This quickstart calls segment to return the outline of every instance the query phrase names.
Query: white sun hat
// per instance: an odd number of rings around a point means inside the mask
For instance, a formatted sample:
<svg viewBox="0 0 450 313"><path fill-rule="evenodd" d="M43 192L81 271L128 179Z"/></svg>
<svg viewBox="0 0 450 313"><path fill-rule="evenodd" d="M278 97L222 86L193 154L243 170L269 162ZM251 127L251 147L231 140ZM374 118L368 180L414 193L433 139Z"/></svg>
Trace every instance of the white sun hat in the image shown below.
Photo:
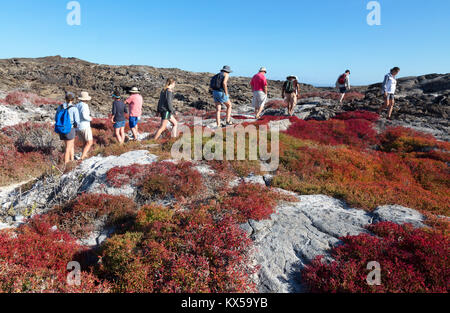
<svg viewBox="0 0 450 313"><path fill-rule="evenodd" d="M137 87L133 87L130 91L130 93L140 93L139 89Z"/></svg>
<svg viewBox="0 0 450 313"><path fill-rule="evenodd" d="M80 97L78 99L81 101L89 101L93 99L90 97L88 92L83 91L82 93L81 91Z"/></svg>

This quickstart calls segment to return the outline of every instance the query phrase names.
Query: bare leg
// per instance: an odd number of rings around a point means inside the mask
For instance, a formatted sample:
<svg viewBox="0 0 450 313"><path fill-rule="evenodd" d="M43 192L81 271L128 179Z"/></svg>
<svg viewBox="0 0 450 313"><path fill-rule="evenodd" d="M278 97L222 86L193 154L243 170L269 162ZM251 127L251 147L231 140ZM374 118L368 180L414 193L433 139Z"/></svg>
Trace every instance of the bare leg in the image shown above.
<svg viewBox="0 0 450 313"><path fill-rule="evenodd" d="M115 130L115 136L119 144L122 144L121 129L117 128Z"/></svg>
<svg viewBox="0 0 450 313"><path fill-rule="evenodd" d="M65 164L67 164L74 160L74 140L68 140L64 142L66 146L65 149Z"/></svg>
<svg viewBox="0 0 450 313"><path fill-rule="evenodd" d="M124 127L120 128L121 143L124 143L125 141L125 127Z"/></svg>
<svg viewBox="0 0 450 313"><path fill-rule="evenodd" d="M172 117L171 115L170 121L173 125L172 136L172 138L174 138L178 137L178 122L173 115Z"/></svg>
<svg viewBox="0 0 450 313"><path fill-rule="evenodd" d="M138 130L137 126L134 128L130 130L132 131L134 138L134 140L138 140L139 136Z"/></svg>
<svg viewBox="0 0 450 313"><path fill-rule="evenodd" d="M227 107L227 112L226 121L227 123L231 123L232 106L232 105L231 101L229 101L225 104Z"/></svg>
<svg viewBox="0 0 450 313"><path fill-rule="evenodd" d="M85 144L81 158L81 160L85 160L88 156L90 150L93 145L93 141L89 141L85 143Z"/></svg>
<svg viewBox="0 0 450 313"><path fill-rule="evenodd" d="M162 134L167 128L168 122L170 121L166 120L162 120L162 121L161 125L154 138L154 140L158 140Z"/></svg>
<svg viewBox="0 0 450 313"><path fill-rule="evenodd" d="M390 104L388 118L391 119L392 114L395 102L395 100L393 99L390 100Z"/></svg>
<svg viewBox="0 0 450 313"><path fill-rule="evenodd" d="M222 105L220 103L216 103L217 113L216 119L217 125L217 127L221 127L221 113Z"/></svg>
<svg viewBox="0 0 450 313"><path fill-rule="evenodd" d="M342 104L345 96L345 93L342 93L340 99L339 103Z"/></svg>

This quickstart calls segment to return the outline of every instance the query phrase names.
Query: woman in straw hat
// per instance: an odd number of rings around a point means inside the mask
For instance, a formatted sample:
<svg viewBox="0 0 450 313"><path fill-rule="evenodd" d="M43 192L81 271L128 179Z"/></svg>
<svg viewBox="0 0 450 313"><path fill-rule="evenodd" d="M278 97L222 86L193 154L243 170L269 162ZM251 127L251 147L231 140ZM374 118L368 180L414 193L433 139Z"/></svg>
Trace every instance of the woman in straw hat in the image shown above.
<svg viewBox="0 0 450 313"><path fill-rule="evenodd" d="M78 126L78 137L84 144L83 151L81 156L81 160L85 160L88 156L90 150L93 145L93 135L92 131L91 126L92 117L90 115L90 111L89 107L88 102L92 100L88 92L83 91L78 99L80 101L77 105L80 117L80 123Z"/></svg>

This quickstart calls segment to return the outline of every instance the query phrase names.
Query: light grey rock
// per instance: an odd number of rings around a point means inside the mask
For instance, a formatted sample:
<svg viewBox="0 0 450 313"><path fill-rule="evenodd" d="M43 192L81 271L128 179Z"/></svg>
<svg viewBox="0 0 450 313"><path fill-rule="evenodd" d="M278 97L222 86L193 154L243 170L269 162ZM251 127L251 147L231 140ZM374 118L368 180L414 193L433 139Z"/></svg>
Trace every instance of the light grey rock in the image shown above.
<svg viewBox="0 0 450 313"><path fill-rule="evenodd" d="M294 293L306 291L300 280L300 270L317 256L322 255L330 261L329 250L340 242L339 238L350 235L356 235L369 232L364 227L380 220L390 220L397 223L410 222L419 227L423 226L420 213L413 210L395 206L382 207L372 214L358 209L348 208L344 202L324 195L315 195L311 196L297 196L300 202L296 203L289 203L283 202L279 204L270 220L258 221L248 221L252 231L251 237L254 241L255 247L253 254L254 261L262 267L254 279L258 286L260 292L279 293Z"/></svg>
<svg viewBox="0 0 450 313"><path fill-rule="evenodd" d="M263 177L264 176L255 175L251 175L243 179L245 183L253 184L257 184L266 185L266 183Z"/></svg>
<svg viewBox="0 0 450 313"><path fill-rule="evenodd" d="M120 188L115 188L108 185L106 181L106 175L110 168L128 166L134 164L151 164L157 160L157 156L151 154L145 150L140 151L132 151L119 156L111 156L107 157L97 156L84 161L77 168L70 172L59 177L48 177L39 181L27 193L19 194L16 190L0 198L0 216L5 215L8 209L12 206L18 215L28 208L35 208L35 214L44 213L57 204L63 203L74 198L81 193L103 193L113 195L121 195L129 197L133 197L136 192L132 186L124 186Z"/></svg>
<svg viewBox="0 0 450 313"><path fill-rule="evenodd" d="M416 227L420 228L425 227L424 222L425 218L422 214L412 209L397 205L387 205L379 207L373 211L374 219L377 222L381 222L390 221L399 224L403 224L407 223L411 224Z"/></svg>
<svg viewBox="0 0 450 313"><path fill-rule="evenodd" d="M290 119L284 119L286 120L272 121L268 123L269 127L271 130L275 130L277 129L280 131L287 131L291 125L292 123L288 120Z"/></svg>

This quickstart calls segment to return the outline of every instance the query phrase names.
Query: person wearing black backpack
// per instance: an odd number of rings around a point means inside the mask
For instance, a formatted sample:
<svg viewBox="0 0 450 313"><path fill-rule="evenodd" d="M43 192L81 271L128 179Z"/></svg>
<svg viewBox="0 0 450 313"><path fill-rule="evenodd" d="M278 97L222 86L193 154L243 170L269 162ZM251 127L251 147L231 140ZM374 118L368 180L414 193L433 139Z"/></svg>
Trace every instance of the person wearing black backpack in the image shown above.
<svg viewBox="0 0 450 313"><path fill-rule="evenodd" d="M346 94L351 88L349 80L350 72L350 70L347 70L344 74L340 75L336 83L336 87L338 88L341 95L339 103L342 104L343 101Z"/></svg>
<svg viewBox="0 0 450 313"><path fill-rule="evenodd" d="M214 76L211 80L210 86L214 100L217 110L217 119L216 117L217 124L217 128L222 127L221 118L221 114L223 104L227 107L226 125L233 125L232 120L231 122L232 104L230 100L228 88L229 74L232 73L230 66L224 66L220 73Z"/></svg>
<svg viewBox="0 0 450 313"><path fill-rule="evenodd" d="M75 160L75 144L76 130L80 122L80 117L78 108L73 104L75 97L74 93L68 92L65 97L66 102L58 107L55 117L56 125L55 130L59 135L61 140L65 141L65 151L64 160L66 165L71 162Z"/></svg>
<svg viewBox="0 0 450 313"><path fill-rule="evenodd" d="M288 112L289 116L293 116L294 114L294 110L297 103L298 95L299 97L300 88L297 77L293 75L287 77L287 79L284 83L282 89L282 98L285 99L285 102L288 108Z"/></svg>

